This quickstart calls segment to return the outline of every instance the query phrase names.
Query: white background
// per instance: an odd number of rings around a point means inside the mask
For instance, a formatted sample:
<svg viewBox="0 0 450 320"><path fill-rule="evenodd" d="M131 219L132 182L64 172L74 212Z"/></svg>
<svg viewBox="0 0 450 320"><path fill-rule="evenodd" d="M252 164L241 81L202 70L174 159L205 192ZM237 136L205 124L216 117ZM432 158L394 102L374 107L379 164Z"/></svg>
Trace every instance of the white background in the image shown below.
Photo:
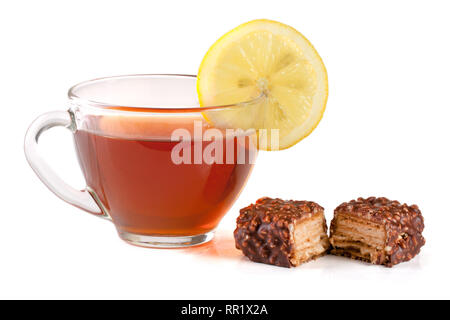
<svg viewBox="0 0 450 320"><path fill-rule="evenodd" d="M450 298L448 239L450 219L449 193L450 47L450 5L445 1L178 1L2 1L0 7L1 198L0 223L0 298L255 298L295 299L308 298ZM100 76L137 73L195 73L205 52L218 37L237 25L256 18L275 19L293 26L310 39L322 57L328 70L330 93L324 118L313 134L293 148L281 152L261 153L249 182L238 200L218 228L217 238L208 245L187 250L156 250L133 247L120 240L112 224L68 205L50 193L29 168L23 153L23 139L27 126L42 112L67 109L66 90L75 83ZM359 196L384 196L412 204L417 202L425 217L427 243L420 255L412 261L389 269L331 256L291 269L251 263L235 249L232 234L239 208L265 196L313 200L325 207L328 222L337 204ZM80 188L84 186L69 131L54 129L42 138L42 150L47 153L51 164L68 182Z"/></svg>

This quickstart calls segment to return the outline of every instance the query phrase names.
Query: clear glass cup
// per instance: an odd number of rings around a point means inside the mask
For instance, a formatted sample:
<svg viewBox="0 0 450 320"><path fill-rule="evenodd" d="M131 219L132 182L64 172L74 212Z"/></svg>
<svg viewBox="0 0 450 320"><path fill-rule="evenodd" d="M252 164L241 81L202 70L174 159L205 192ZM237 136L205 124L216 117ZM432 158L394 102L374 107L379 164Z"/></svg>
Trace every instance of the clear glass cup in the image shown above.
<svg viewBox="0 0 450 320"><path fill-rule="evenodd" d="M196 77L188 75L129 75L95 79L78 84L69 90L69 111L55 111L43 114L32 123L25 136L25 155L31 167L46 186L63 200L83 210L113 222L121 238L129 243L140 246L169 248L196 245L211 240L215 228L237 198L251 173L257 153L255 131L216 127L205 119L240 108L250 107L258 102L261 97L249 102L241 102L223 106L199 107L196 90ZM56 126L63 126L72 132L79 162L87 185L85 189L80 191L66 184L41 158L38 147L39 136L45 131Z"/></svg>

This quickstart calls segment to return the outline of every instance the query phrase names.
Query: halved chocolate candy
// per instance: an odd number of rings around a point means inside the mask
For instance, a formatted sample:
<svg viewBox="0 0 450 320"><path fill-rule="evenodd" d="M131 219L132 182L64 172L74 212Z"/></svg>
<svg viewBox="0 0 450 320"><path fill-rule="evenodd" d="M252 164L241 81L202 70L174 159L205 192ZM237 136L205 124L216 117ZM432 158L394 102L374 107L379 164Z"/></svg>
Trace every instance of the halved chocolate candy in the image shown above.
<svg viewBox="0 0 450 320"><path fill-rule="evenodd" d="M362 198L343 203L336 208L330 229L330 241L332 246L331 253L389 267L402 262L410 260L418 254L425 241L422 235L424 228L424 220L420 210L416 205L409 206L386 198L371 197L366 199Z"/></svg>
<svg viewBox="0 0 450 320"><path fill-rule="evenodd" d="M279 199L266 198L259 199L256 203L242 209L237 220L237 227L234 232L236 247L241 250L252 261L286 267L296 266L325 254L329 246L326 223L322 207L316 203L307 201L286 201Z"/></svg>

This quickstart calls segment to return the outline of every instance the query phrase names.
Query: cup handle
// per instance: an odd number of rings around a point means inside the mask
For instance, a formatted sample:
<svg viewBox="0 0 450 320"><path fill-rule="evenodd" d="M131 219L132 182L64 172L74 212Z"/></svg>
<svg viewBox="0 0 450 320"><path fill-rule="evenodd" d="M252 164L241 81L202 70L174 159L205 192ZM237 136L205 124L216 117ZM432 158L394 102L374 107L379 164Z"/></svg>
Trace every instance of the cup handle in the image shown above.
<svg viewBox="0 0 450 320"><path fill-rule="evenodd" d="M61 179L49 166L42 158L38 150L38 143L40 135L44 132L53 127L60 126L67 128L73 132L76 127L71 114L67 111L54 111L43 114L33 121L28 130L25 137L24 148L26 159L34 171L43 183L57 196L68 203L74 206L84 210L94 215L110 220L110 217L100 209L100 207L88 190L78 190L70 186Z"/></svg>

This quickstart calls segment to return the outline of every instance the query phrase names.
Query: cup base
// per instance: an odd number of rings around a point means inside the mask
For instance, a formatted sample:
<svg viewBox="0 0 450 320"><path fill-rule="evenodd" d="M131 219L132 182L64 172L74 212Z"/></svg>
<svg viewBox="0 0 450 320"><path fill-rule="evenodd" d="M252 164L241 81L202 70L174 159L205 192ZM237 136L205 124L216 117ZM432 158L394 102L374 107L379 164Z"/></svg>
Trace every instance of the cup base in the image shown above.
<svg viewBox="0 0 450 320"><path fill-rule="evenodd" d="M128 243L132 245L143 247L152 248L182 248L194 246L202 244L207 242L213 239L214 235L214 231L209 232L204 234L188 236L151 236L131 233L123 231L118 231L119 235L121 239Z"/></svg>

